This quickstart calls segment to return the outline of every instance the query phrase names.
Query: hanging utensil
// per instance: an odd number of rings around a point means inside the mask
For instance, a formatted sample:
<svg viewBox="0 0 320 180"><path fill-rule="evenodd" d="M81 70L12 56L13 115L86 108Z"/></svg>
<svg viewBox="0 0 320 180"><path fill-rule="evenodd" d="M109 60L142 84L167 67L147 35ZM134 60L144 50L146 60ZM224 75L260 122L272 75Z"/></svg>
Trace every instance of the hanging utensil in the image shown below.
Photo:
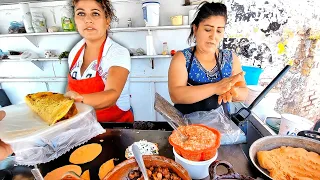
<svg viewBox="0 0 320 180"><path fill-rule="evenodd" d="M135 158L137 162L141 172L142 172L144 179L145 180L149 180L146 168L144 163L143 158L138 146L134 143L132 146L132 150Z"/></svg>
<svg viewBox="0 0 320 180"><path fill-rule="evenodd" d="M245 130L246 124L246 119L251 115L251 111L266 95L280 80L289 70L291 67L290 65L286 65L284 69L274 78L271 82L259 95L251 104L248 108L246 107L241 108L239 111L234 114L231 115L231 120L242 129L245 133L246 135L246 128Z"/></svg>
<svg viewBox="0 0 320 180"><path fill-rule="evenodd" d="M167 101L160 95L157 92L155 95L155 103L154 107L156 111L160 113L166 120L172 128L176 130L180 135L181 139L183 142L187 140L189 138L186 136L179 130L178 129L179 126L185 126L189 123L182 118L182 113L180 112L175 108Z"/></svg>

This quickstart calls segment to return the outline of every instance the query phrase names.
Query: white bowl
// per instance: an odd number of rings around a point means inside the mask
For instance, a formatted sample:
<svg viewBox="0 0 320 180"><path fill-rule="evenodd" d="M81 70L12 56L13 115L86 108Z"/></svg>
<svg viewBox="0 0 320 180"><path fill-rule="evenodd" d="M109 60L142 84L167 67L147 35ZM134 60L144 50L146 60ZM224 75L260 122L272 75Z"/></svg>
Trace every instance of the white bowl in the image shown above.
<svg viewBox="0 0 320 180"><path fill-rule="evenodd" d="M282 117L281 120L279 132L279 135L292 135L296 136L298 133L299 132L305 130L310 130L314 125L315 124L311 121L307 119L296 115L290 114L281 114Z"/></svg>
<svg viewBox="0 0 320 180"><path fill-rule="evenodd" d="M188 172L192 179L203 179L209 176L209 166L216 160L218 156L218 151L216 154L213 158L205 161L194 161L188 160L182 157L178 154L176 152L173 147L173 152L175 157L175 161L185 168Z"/></svg>

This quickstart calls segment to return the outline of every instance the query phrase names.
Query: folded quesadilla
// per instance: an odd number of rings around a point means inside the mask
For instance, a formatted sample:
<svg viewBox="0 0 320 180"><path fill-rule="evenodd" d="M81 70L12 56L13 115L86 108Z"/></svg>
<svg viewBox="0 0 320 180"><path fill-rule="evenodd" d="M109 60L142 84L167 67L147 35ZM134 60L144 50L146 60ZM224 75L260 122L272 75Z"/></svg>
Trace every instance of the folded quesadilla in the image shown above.
<svg viewBox="0 0 320 180"><path fill-rule="evenodd" d="M40 92L38 93L32 94L28 94L25 98L26 104L46 122L50 125L54 124L58 121L71 118L72 117L77 114L77 110L73 99L67 98L62 94L49 92Z"/></svg>

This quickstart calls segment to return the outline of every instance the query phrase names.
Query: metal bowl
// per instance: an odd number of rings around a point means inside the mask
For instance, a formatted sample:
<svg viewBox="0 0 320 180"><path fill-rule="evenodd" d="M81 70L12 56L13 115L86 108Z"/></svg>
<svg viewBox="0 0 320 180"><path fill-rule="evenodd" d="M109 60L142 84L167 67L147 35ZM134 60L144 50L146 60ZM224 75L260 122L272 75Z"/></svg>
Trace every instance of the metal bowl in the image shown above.
<svg viewBox="0 0 320 180"><path fill-rule="evenodd" d="M308 151L316 152L316 153L320 154L320 141L314 140L309 138L297 136L267 136L260 139L259 139L252 144L249 150L249 152L250 160L259 171L271 179L269 172L265 169L260 166L257 159L257 152L260 151L267 151L278 148L282 146L289 146L297 148L303 148Z"/></svg>
<svg viewBox="0 0 320 180"><path fill-rule="evenodd" d="M184 180L191 180L191 179L187 171L180 165L174 161L168 158L162 156L150 155L145 155L147 156L143 156L144 162L146 167L157 166L169 168L171 170ZM108 173L104 180L112 180L117 179L121 180L123 179L127 179L128 175L131 170L136 170L138 169L138 165L135 159L131 157L131 159L124 161L116 166L112 171Z"/></svg>

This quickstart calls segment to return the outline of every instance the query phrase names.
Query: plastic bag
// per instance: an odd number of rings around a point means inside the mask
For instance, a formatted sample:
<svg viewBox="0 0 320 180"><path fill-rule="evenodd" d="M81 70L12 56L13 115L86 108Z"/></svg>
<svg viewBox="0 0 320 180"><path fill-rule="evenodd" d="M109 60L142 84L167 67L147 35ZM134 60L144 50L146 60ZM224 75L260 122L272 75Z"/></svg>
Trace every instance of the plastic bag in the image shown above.
<svg viewBox="0 0 320 180"><path fill-rule="evenodd" d="M43 121L35 113L30 110L26 104L21 104L4 107L5 108L0 109L6 111L6 116L0 123L0 139L6 143L10 144L15 154L15 160L17 164L26 165L34 165L42 163L46 163L59 157L75 147L83 144L94 137L105 132L101 125L97 121L94 109L87 105L80 103L76 103L78 114L70 119L59 122L52 126L49 126Z"/></svg>
<svg viewBox="0 0 320 180"><path fill-rule="evenodd" d="M35 33L42 33L47 32L46 20L45 19L42 13L40 12L32 12L32 25L34 29Z"/></svg>
<svg viewBox="0 0 320 180"><path fill-rule="evenodd" d="M246 141L246 137L243 131L235 124L230 119L225 116L222 106L218 108L210 111L199 111L184 115L184 117L189 123L194 124L203 124L216 129L221 133L221 145L234 144L245 143Z"/></svg>

